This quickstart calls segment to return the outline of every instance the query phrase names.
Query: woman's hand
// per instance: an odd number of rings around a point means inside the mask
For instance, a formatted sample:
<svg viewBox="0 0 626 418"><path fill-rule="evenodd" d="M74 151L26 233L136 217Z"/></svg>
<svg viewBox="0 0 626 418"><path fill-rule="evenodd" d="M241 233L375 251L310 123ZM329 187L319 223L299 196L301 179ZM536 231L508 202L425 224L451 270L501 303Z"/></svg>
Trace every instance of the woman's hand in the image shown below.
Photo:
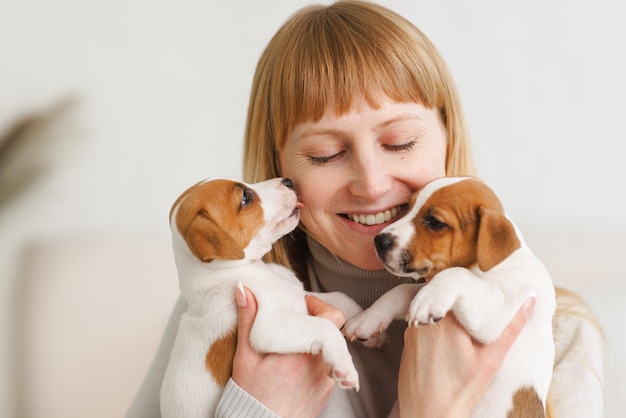
<svg viewBox="0 0 626 418"><path fill-rule="evenodd" d="M400 368L398 391L401 417L468 417L477 406L500 368L506 354L517 337L534 309L535 298L531 298L522 306L501 337L493 343L486 345L477 344L462 327L451 312L434 326L409 327L405 332L405 343Z"/></svg>
<svg viewBox="0 0 626 418"><path fill-rule="evenodd" d="M237 346L234 359L232 379L244 390L279 416L302 417L316 417L327 402L335 381L329 377L328 371L321 355L299 354L260 354L254 351L250 343L250 332L257 310L256 300L248 289L244 289L245 295L236 289L236 296L239 307L239 320ZM340 311L312 296L306 296L307 305L311 315L329 319L339 328L346 321Z"/></svg>

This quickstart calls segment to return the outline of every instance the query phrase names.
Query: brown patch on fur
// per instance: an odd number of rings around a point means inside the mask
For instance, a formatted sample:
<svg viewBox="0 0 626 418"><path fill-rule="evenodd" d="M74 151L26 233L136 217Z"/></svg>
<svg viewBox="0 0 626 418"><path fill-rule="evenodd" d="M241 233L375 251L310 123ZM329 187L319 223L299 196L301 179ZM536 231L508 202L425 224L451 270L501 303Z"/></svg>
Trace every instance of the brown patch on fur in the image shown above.
<svg viewBox="0 0 626 418"><path fill-rule="evenodd" d="M534 388L525 387L520 389L513 395L513 406L511 410L507 415L507 418L542 418L546 417L543 405Z"/></svg>
<svg viewBox="0 0 626 418"><path fill-rule="evenodd" d="M442 188L434 192L421 208L413 220L416 232L407 250L412 256L410 268L425 276L431 276L446 268L453 267L469 267L477 263L483 272L489 270L522 245L511 222L507 219L501 203L491 188L478 179L467 179ZM429 220L433 218L447 226L440 229L429 227Z"/></svg>
<svg viewBox="0 0 626 418"><path fill-rule="evenodd" d="M225 386L228 380L232 375L233 360L236 347L237 335L237 328L236 326L227 334L214 342L206 353L205 364L206 368L212 375L218 384L223 387Z"/></svg>
<svg viewBox="0 0 626 418"><path fill-rule="evenodd" d="M259 196L254 195L254 200L246 206L242 206L242 196L247 187L241 183L225 180L213 180L206 182L200 182L186 190L175 202L170 213L170 219L174 210L178 205L178 210L176 214L175 224L193 254L202 261L209 262L215 259L235 260L244 258L244 250L263 225L263 213Z"/></svg>
<svg viewBox="0 0 626 418"><path fill-rule="evenodd" d="M481 207L478 211L480 219L480 224L477 243L477 260L479 267L482 271L488 271L506 258L522 245L517 235L513 225L503 212Z"/></svg>

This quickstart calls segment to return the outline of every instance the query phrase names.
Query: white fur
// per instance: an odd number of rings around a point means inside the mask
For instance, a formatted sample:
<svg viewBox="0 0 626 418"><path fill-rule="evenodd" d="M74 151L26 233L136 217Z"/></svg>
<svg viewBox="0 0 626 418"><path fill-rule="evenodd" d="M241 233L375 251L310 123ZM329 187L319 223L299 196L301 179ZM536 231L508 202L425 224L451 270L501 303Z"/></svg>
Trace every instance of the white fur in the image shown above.
<svg viewBox="0 0 626 418"><path fill-rule="evenodd" d="M233 329L237 323L237 306L235 302L235 291L239 281L253 292L259 307L249 340L257 352L294 353L321 353L326 363L330 366L332 375L342 387L358 389L358 376L347 348L346 342L339 330L327 319L309 316L302 284L291 271L282 266L263 263L260 259L270 248L276 239L295 228L297 221L285 225L284 220L295 206L295 192L280 185L280 178L249 186L260 196L263 203L263 228L245 250L245 259L235 261L215 260L206 264L195 257L176 228L176 207L172 216L173 247L179 275L181 293L188 302L189 309L182 317L161 390L161 413L164 418L208 417L213 416L223 388L215 382L213 377L205 367L205 355L212 344ZM337 302L344 303L349 312L360 311L359 306L345 295L330 295Z"/></svg>
<svg viewBox="0 0 626 418"><path fill-rule="evenodd" d="M415 231L411 221L416 215L425 202L429 199L434 192L442 187L454 184L460 181L460 177L444 177L438 182L433 182L427 183L425 187L418 194L415 202L407 214L402 218L385 228L381 233L387 232L393 234L396 238L397 246L403 249L407 245L411 238L415 233Z"/></svg>
<svg viewBox="0 0 626 418"><path fill-rule="evenodd" d="M522 247L487 272L480 271L477 267L470 269L454 267L444 270L434 276L427 285L401 285L386 293L369 308L349 321L344 328L344 334L349 338L371 339L376 343L375 337L385 329L392 320L406 318L410 325L431 324L451 310L463 326L476 340L485 343L493 342L501 335L523 303L531 296L536 298L534 313L529 319L507 355L495 379L472 417L505 417L512 404L512 398L517 389L525 386L534 388L545 405L552 374L554 358L554 342L552 332L552 320L556 305L554 288L549 274L539 259L531 253L519 231L515 228ZM405 217L381 232L395 234L397 244L393 251L402 252L415 232L411 221L435 190L462 180L458 178L445 178L428 184L418 196L415 205Z"/></svg>

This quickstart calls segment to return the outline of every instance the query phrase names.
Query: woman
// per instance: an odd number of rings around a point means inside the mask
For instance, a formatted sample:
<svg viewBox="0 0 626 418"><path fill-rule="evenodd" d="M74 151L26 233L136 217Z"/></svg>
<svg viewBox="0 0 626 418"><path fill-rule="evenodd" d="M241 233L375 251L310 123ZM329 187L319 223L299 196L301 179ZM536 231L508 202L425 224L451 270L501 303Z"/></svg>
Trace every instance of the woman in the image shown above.
<svg viewBox="0 0 626 418"><path fill-rule="evenodd" d="M386 272L375 256L373 238L382 228L405 213L410 195L435 177L474 173L469 147L469 139L456 89L445 63L429 40L409 22L387 9L369 3L341 2L328 6L315 6L303 9L286 22L269 43L258 64L251 94L244 155L244 179L252 183L277 176L291 177L304 205L299 232L278 242L269 259L292 267L312 291L343 291L365 307L390 288L405 281ZM357 393L334 388L318 355L258 355L252 350L247 339L256 309L254 297L248 292L235 294L240 308L239 338L233 373L218 408L218 416L303 416L382 417L398 413L397 402L403 416L468 416L479 401L533 307L533 300L527 301L499 341L484 347L474 344L451 314L434 327L408 328L400 320L388 329L388 342L379 349L369 349L355 342L349 346L360 375L361 390ZM559 297L560 310L556 320L557 360L552 388L558 414L569 417L587 407L585 416L602 416L601 336L577 296ZM172 317L157 358L128 416L137 416L158 404L158 388L182 308L180 302ZM308 298L311 314L331 318L339 328L344 320L336 310L314 298Z"/></svg>

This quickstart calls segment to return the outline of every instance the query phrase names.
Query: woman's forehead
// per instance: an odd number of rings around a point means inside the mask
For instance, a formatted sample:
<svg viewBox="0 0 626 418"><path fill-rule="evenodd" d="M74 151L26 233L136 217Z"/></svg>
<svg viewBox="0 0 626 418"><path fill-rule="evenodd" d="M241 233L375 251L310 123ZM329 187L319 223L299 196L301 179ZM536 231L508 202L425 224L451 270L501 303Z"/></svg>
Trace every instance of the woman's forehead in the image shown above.
<svg viewBox="0 0 626 418"><path fill-rule="evenodd" d="M438 110L426 107L420 103L398 103L386 97L376 106L372 106L364 100L355 103L347 112L339 113L332 109L328 109L319 120L309 120L296 124L288 134L286 139L295 136L299 138L310 136L331 135L340 134L343 128L350 129L357 127L365 129L379 130L406 122L428 123L432 121L440 121Z"/></svg>

